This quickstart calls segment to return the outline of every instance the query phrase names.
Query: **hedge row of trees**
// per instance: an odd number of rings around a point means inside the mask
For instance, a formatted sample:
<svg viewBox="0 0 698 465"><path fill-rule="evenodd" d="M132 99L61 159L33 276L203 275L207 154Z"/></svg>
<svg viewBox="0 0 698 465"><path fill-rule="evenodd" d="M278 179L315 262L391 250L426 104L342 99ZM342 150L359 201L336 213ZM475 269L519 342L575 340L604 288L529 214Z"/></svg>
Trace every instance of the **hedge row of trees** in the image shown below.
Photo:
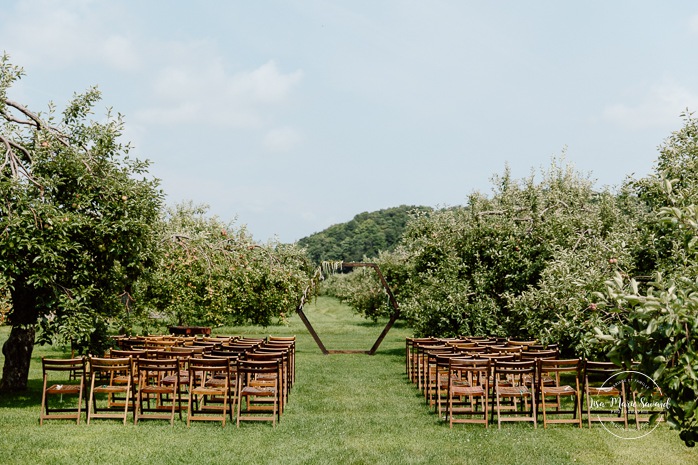
<svg viewBox="0 0 698 465"><path fill-rule="evenodd" d="M594 189L592 181L560 160L554 160L548 169L520 180L513 179L508 170L493 179L493 193L488 196L474 192L465 206L417 214L409 224L401 242L393 252L379 254L375 260L392 286L404 316L420 335L450 336L465 335L497 335L559 343L565 356L608 357L627 366L638 363L643 371L653 376L670 400L669 421L681 428L681 437L690 446L698 439L696 331L698 327L698 122L686 113L683 128L669 137L661 148L654 174L643 179L628 181L616 191ZM353 274L336 278L329 291L352 304L359 313L373 318L391 312L372 274Z"/></svg>
<svg viewBox="0 0 698 465"><path fill-rule="evenodd" d="M392 285L402 308L402 314L413 326L418 335L455 336L465 334L486 334L524 338L535 337L548 342L559 342L572 351L591 350L581 336L587 330L591 330L604 315L593 311L594 292L603 288L605 280L616 270L625 268L632 259L629 248L637 245L633 223L646 213L627 191L619 194L594 190L592 181L561 161L554 160L537 182L535 174L523 180L514 180L508 170L493 179L493 193L489 196L479 193L471 193L466 206L416 214L407 227L401 242L395 251L380 254L377 260ZM363 299L363 304L354 305L364 315L374 317L388 310L383 299L363 297L343 284L333 286L333 292L351 303ZM372 295L380 288L361 282L355 289L369 289ZM372 280L371 275L351 275L349 281Z"/></svg>
<svg viewBox="0 0 698 465"><path fill-rule="evenodd" d="M148 164L129 156L129 147L120 142L123 123L121 116L110 113L96 121L90 117L101 96L96 88L76 96L61 115L50 104L46 113L35 112L8 97L7 91L23 74L5 55L0 62L0 286L0 310L12 329L3 347L5 358L0 390L25 390L34 342L62 342L79 351L98 353L105 347L108 331L147 330L154 325L183 324L211 325L246 322L266 324L283 318L295 308L309 277L310 264L297 247L272 243L261 245L254 242L244 229L207 216L205 208L183 205L166 212L158 182L147 175Z"/></svg>

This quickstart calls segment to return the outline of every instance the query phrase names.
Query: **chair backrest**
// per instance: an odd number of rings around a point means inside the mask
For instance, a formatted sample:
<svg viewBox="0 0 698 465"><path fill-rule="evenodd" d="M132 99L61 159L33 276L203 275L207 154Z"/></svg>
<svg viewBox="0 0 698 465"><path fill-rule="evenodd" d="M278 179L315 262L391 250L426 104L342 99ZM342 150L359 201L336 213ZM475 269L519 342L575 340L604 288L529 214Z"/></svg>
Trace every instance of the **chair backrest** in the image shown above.
<svg viewBox="0 0 698 465"><path fill-rule="evenodd" d="M488 340L479 340L475 341L478 345L479 346L495 346L500 345L500 341L499 343L496 339L492 339Z"/></svg>
<svg viewBox="0 0 698 465"><path fill-rule="evenodd" d="M485 353L489 350L487 346L477 346L475 347L461 348L457 348L461 351L470 354L475 355L483 353Z"/></svg>
<svg viewBox="0 0 698 465"><path fill-rule="evenodd" d="M49 371L56 371L73 373L84 376L86 367L86 362L83 357L63 359L55 359L42 357L42 368L45 376Z"/></svg>
<svg viewBox="0 0 698 465"><path fill-rule="evenodd" d="M293 336L273 336L271 335L267 337L267 342L294 342L295 344L296 338L297 337Z"/></svg>
<svg viewBox="0 0 698 465"><path fill-rule="evenodd" d="M510 346L494 345L486 347L489 353L498 353L502 354L503 353L520 354L523 350L523 346Z"/></svg>
<svg viewBox="0 0 698 465"><path fill-rule="evenodd" d="M520 356L521 360L525 360L550 359L557 359L559 356L559 350L551 350L533 351L527 350L522 352L521 352Z"/></svg>
<svg viewBox="0 0 698 465"><path fill-rule="evenodd" d="M497 361L506 362L511 362L516 361L515 355L510 354L488 353L477 353L474 358L485 359L491 360L492 362Z"/></svg>
<svg viewBox="0 0 698 465"><path fill-rule="evenodd" d="M133 359L131 356L125 357L117 357L119 358L112 357L108 358L94 357L88 357L89 368L92 373L99 372L109 373L122 372L132 373Z"/></svg>
<svg viewBox="0 0 698 465"><path fill-rule="evenodd" d="M138 372L158 374L160 375L167 374L179 374L179 361L175 358L163 358L151 359L141 358L136 361L136 365ZM139 379L144 382L147 382L149 376L139 376Z"/></svg>
<svg viewBox="0 0 698 465"><path fill-rule="evenodd" d="M204 336L202 339L203 342L213 342L219 344L224 344L232 342L232 338L229 336Z"/></svg>
<svg viewBox="0 0 698 465"><path fill-rule="evenodd" d="M222 350L235 351L243 354L249 352L253 352L260 345L256 344L253 345L249 344L240 344L236 342L235 343L223 345L221 347Z"/></svg>
<svg viewBox="0 0 698 465"><path fill-rule="evenodd" d="M191 346L196 339L196 336L176 335L178 336L172 336L177 342L176 346Z"/></svg>
<svg viewBox="0 0 698 465"><path fill-rule="evenodd" d="M406 343L407 345L412 347L418 345L423 345L436 342L436 339L432 337L426 337L422 338L414 337L407 337L406 339Z"/></svg>
<svg viewBox="0 0 698 465"><path fill-rule="evenodd" d="M207 348L208 347L214 347L219 346L222 344L220 342L212 341L205 341L202 339L197 339L193 341L193 345L196 346Z"/></svg>
<svg viewBox="0 0 698 465"><path fill-rule="evenodd" d="M178 348L172 348L175 349L185 349L191 351L191 356L199 356L203 355L204 351L204 347L202 346L196 346L192 344L193 345L182 346L184 347ZM176 353L180 351L179 350L175 350L172 352Z"/></svg>
<svg viewBox="0 0 698 465"><path fill-rule="evenodd" d="M147 351L143 349L133 350L129 350L111 349L108 354L108 358L123 358L130 357L136 359L142 356L144 357L147 355Z"/></svg>
<svg viewBox="0 0 698 465"><path fill-rule="evenodd" d="M496 339L489 336L467 336L461 335L460 338L466 340L474 342L487 341L491 341L495 340L496 342Z"/></svg>
<svg viewBox="0 0 698 465"><path fill-rule="evenodd" d="M578 358L576 359L536 359L537 365L537 382L540 387L543 383L543 375L555 375L557 378L559 374L566 373L574 373L577 381L581 380L582 374L582 360Z"/></svg>
<svg viewBox="0 0 698 465"><path fill-rule="evenodd" d="M453 350L453 347L446 344L432 344L434 343L427 345L418 345L417 348L418 353L423 354L427 352L433 351L444 350Z"/></svg>
<svg viewBox="0 0 698 465"><path fill-rule="evenodd" d="M264 348L286 348L290 350L296 349L295 348L295 342L293 341L269 341L259 347Z"/></svg>
<svg viewBox="0 0 698 465"><path fill-rule="evenodd" d="M198 378L203 385L207 380L209 378L218 374L222 374L228 379L230 375L230 363L228 359L224 358L190 358L188 367L189 371L190 382L194 382ZM196 376L203 372L204 376Z"/></svg>
<svg viewBox="0 0 698 465"><path fill-rule="evenodd" d="M255 360L259 361L276 360L284 360L284 358L288 357L288 353L280 351L256 351L245 354L244 360Z"/></svg>
<svg viewBox="0 0 698 465"><path fill-rule="evenodd" d="M536 344L540 343L536 340L508 340L506 345L515 346L522 346L525 348L522 350L527 350L530 345Z"/></svg>
<svg viewBox="0 0 698 465"><path fill-rule="evenodd" d="M463 379L463 374L469 375L467 379L471 380L475 383L480 383L484 384L489 383L489 376L491 368L491 361L488 359L470 359L455 357L449 359L449 373L460 372Z"/></svg>
<svg viewBox="0 0 698 465"><path fill-rule="evenodd" d="M556 350L560 349L557 343L552 343L550 344L532 344L528 346L528 350L531 351L555 350Z"/></svg>
<svg viewBox="0 0 698 465"><path fill-rule="evenodd" d="M477 343L471 342L449 342L448 344L460 350L469 349L477 347Z"/></svg>
<svg viewBox="0 0 698 465"><path fill-rule="evenodd" d="M602 362L585 360L583 369L585 380L590 376L605 380L621 371L623 368L611 362Z"/></svg>
<svg viewBox="0 0 698 465"><path fill-rule="evenodd" d="M238 360L237 364L237 368L239 376L247 375L251 375L279 373L281 369L281 360Z"/></svg>
<svg viewBox="0 0 698 465"><path fill-rule="evenodd" d="M536 372L536 361L512 361L494 360L494 376L495 382L498 382L503 376L512 381L516 385L521 385L526 384L526 378L533 380L532 379Z"/></svg>
<svg viewBox="0 0 698 465"><path fill-rule="evenodd" d="M178 343L174 340L167 340L162 337L152 338L150 337L145 339L144 346L145 349L163 350L168 349Z"/></svg>
<svg viewBox="0 0 698 465"><path fill-rule="evenodd" d="M214 349L210 352L209 357L228 358L233 358L238 359L242 354L238 351L232 350L228 350L225 348L221 348L217 349Z"/></svg>
<svg viewBox="0 0 698 465"><path fill-rule="evenodd" d="M161 359L165 359L173 357L173 353L169 350L157 349L146 349L145 357L142 356L138 358Z"/></svg>
<svg viewBox="0 0 698 465"><path fill-rule="evenodd" d="M172 356L183 354L192 355L196 353L196 351L194 347L186 346L175 346L169 349L171 350L169 351ZM199 352L203 353L203 349Z"/></svg>
<svg viewBox="0 0 698 465"><path fill-rule="evenodd" d="M453 352L455 353L436 354L435 359L435 363L438 368L445 368L449 367L451 359L458 358L463 358L463 354L459 352Z"/></svg>

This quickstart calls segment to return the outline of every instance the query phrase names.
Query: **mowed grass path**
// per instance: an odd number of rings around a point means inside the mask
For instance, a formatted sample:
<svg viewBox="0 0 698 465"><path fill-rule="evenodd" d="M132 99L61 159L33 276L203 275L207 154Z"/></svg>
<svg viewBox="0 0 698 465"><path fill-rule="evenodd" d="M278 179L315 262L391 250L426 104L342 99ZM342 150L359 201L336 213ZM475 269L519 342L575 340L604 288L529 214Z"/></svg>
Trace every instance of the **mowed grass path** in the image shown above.
<svg viewBox="0 0 698 465"><path fill-rule="evenodd" d="M219 423L198 423L187 429L185 422L177 422L173 428L167 422L153 421L124 426L117 422L97 421L90 425L53 421L38 427L40 399L40 357L65 355L58 347L36 347L30 378L30 393L0 397L0 464L105 463L114 464L165 463L342 464L608 464L623 463L698 464L698 452L683 446L676 433L663 426L640 440L620 440L598 426L591 430L562 425L546 430L525 425L509 425L501 430L473 425L458 425L451 430L427 407L416 388L408 382L404 372L404 340L411 332L398 324L390 331L375 355L347 354L323 355L297 316L292 316L288 326L220 328L215 333L246 335L297 335L297 381L282 419L276 429L265 423L221 427ZM331 299L321 298L304 309L328 349L370 349L386 323L372 324L357 317L346 307ZM0 344L7 338L9 328L0 328Z"/></svg>

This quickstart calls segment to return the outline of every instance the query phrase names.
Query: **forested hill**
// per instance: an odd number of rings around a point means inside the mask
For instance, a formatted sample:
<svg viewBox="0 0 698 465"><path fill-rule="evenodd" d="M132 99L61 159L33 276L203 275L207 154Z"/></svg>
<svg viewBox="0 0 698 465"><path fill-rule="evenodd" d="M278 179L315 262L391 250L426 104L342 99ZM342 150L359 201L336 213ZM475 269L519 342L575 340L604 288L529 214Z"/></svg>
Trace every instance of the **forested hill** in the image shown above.
<svg viewBox="0 0 698 465"><path fill-rule="evenodd" d="M430 211L431 207L401 205L402 206L371 212L360 213L348 222L334 225L322 231L299 240L298 244L307 249L309 257L318 264L323 260L339 260L347 262L362 261L364 257L376 257L379 251L392 250L402 236L406 224L413 212L417 210Z"/></svg>

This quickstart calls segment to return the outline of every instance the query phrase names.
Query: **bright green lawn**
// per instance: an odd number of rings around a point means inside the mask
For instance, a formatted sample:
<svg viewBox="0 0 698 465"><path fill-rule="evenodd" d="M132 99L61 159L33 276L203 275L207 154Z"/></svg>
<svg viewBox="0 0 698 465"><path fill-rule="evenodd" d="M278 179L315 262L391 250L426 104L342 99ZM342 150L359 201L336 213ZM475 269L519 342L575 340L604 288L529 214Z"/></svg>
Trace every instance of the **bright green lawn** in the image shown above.
<svg viewBox="0 0 698 465"><path fill-rule="evenodd" d="M294 316L287 327L259 328L220 328L218 334L261 335L297 335L297 381L280 424L274 429L267 423L243 424L239 430L234 426L202 422L187 428L185 422L177 421L173 429L167 422L153 421L124 426L116 421L96 421L90 425L53 421L38 427L40 399L40 356L62 354L58 348L36 347L30 378L30 392L17 396L0 396L0 464L174 463L325 464L525 464L529 465L578 463L591 464L638 463L655 464L698 464L698 452L684 447L676 432L662 426L644 438L636 440L620 440L598 426L591 430L562 425L546 430L525 425L508 425L501 430L474 425L458 425L451 430L427 408L416 388L408 382L404 372L404 342L410 331L398 325L392 329L375 355L322 355L298 317ZM385 325L367 323L333 300L321 298L304 309L328 349L370 349ZM0 331L0 344L6 339L10 329L3 327Z"/></svg>

